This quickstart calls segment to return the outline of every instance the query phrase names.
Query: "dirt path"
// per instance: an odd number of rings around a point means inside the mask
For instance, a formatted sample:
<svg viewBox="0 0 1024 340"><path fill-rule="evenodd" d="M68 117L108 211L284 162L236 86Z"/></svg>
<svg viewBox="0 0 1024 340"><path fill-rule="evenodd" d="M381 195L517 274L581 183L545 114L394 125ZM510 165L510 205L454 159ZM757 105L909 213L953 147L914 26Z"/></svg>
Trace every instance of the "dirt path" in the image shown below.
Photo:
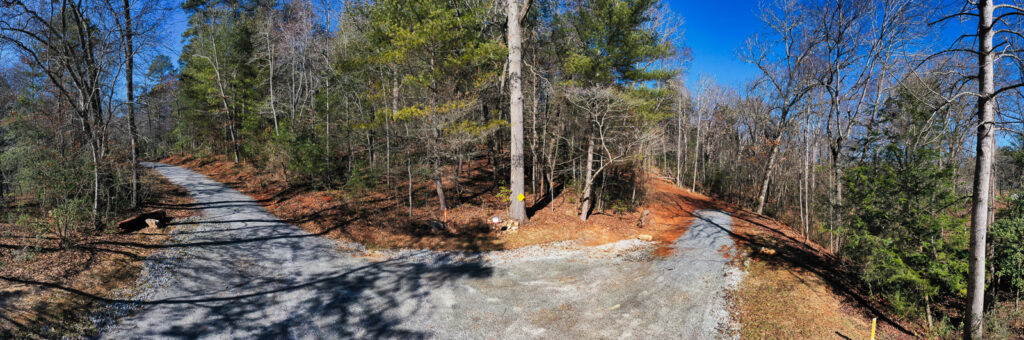
<svg viewBox="0 0 1024 340"><path fill-rule="evenodd" d="M733 243L727 232L731 227L731 218L722 212L700 211L700 217L674 245L675 251L667 257L654 257L652 244L633 240L589 248L567 243L480 254L461 254L424 251L398 251L367 257L358 245L340 243L310 234L275 218L250 198L188 169L149 163L169 179L191 191L205 218L197 225L182 225L162 254L175 253L175 262L148 270L143 282L153 282L137 312L118 321L100 336L106 339L197 338L335 339L340 338L456 338L460 339L521 338L644 338L701 339L726 337L731 324L724 292L740 280L742 273L728 263Z"/></svg>

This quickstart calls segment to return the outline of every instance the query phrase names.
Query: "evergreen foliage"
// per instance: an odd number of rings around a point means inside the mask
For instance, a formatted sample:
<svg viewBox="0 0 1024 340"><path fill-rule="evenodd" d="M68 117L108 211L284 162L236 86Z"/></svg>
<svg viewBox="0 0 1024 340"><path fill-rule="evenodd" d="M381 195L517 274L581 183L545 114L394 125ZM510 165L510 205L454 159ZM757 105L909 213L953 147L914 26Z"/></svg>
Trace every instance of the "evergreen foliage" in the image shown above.
<svg viewBox="0 0 1024 340"><path fill-rule="evenodd" d="M881 120L886 127L864 141L865 148L859 151L867 157L847 170L844 182L848 191L847 206L850 213L844 232L850 236L843 253L858 270L862 278L870 285L873 292L886 298L902 316L920 316L926 300L934 301L938 295L965 297L967 264L966 255L968 236L965 220L956 213L966 199L955 191L954 163L943 163L940 145L934 137L943 129L931 119L932 111L920 100L905 92L891 102Z"/></svg>

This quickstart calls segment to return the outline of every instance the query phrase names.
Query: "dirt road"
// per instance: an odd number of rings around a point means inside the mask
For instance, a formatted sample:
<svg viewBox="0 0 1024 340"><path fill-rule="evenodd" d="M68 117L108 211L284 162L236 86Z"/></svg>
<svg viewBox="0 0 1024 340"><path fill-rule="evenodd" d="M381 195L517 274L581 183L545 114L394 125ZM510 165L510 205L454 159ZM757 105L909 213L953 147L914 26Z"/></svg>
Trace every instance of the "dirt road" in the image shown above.
<svg viewBox="0 0 1024 340"><path fill-rule="evenodd" d="M148 164L175 183L191 191L204 217L199 224L178 226L170 244L155 256L174 259L149 267L141 282L148 283L137 311L104 329L101 339L206 338L274 339L425 338L456 339L583 338L699 339L735 338L724 292L741 281L741 271L729 264L731 218L722 212L700 211L700 217L674 245L675 251L667 257L654 257L652 244L634 240L597 247L584 247L567 243L480 254L462 254L425 251L394 251L367 258L359 245L345 244L310 234L271 215L249 197L188 169L159 164Z"/></svg>

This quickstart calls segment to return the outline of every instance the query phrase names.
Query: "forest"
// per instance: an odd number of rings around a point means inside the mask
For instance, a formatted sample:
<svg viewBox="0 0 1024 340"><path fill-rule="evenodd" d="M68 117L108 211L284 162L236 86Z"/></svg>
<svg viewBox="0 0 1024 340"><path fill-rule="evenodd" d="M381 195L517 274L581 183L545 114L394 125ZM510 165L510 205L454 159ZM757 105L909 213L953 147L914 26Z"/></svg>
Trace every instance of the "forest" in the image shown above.
<svg viewBox="0 0 1024 340"><path fill-rule="evenodd" d="M532 203L566 193L578 198L575 217L585 222L595 212L642 207L649 181L660 179L784 222L836 256L896 315L924 321L930 329L949 328L971 340L994 326L985 313L998 301L1020 303L1024 272L1024 5L1017 1L831 0L763 0L758 7L762 27L733 53L760 72L755 79L740 86L726 85L705 73L692 83L685 10L674 12L661 0L187 0L182 3L160 0L4 0L0 14L0 222L36 225L71 248L84 235L103 231L154 193L140 182L141 162L174 155L225 156L232 161L287 175L289 183L344 190L362 188L400 198L443 214L463 198L458 178L474 164L490 166L494 190L508 197L507 217L527 223ZM168 36L168 14L180 7L188 17L183 37ZM163 40L182 40L181 55L168 55ZM413 182L430 183L430 191L414 193Z"/></svg>

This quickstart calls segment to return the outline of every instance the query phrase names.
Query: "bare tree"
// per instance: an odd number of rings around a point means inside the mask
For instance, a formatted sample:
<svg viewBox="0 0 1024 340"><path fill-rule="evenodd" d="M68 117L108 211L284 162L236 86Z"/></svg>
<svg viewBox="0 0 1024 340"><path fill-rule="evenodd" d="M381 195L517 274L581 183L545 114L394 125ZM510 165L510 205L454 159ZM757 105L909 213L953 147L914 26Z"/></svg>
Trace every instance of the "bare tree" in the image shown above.
<svg viewBox="0 0 1024 340"><path fill-rule="evenodd" d="M767 199L769 184L778 161L778 155L784 131L798 113L795 108L812 89L814 84L809 63L814 51L820 42L817 37L804 31L807 25L802 6L794 0L780 0L770 6L762 5L762 19L776 36L774 40L765 41L756 36L749 39L745 48L741 53L741 58L754 65L762 72L762 76L755 86L764 87L771 106L769 117L774 124L772 128L765 130L765 137L768 149L768 160L761 180L756 212L762 214Z"/></svg>
<svg viewBox="0 0 1024 340"><path fill-rule="evenodd" d="M972 198L968 285L968 296L964 334L964 339L981 339L983 335L986 247L987 230L989 222L992 167L995 150L995 106L998 97L1024 86L1020 75L1024 70L1024 58L1020 57L1024 49L1024 37L1020 32L1021 24L1020 19L1024 14L1024 7L1018 1L995 4L993 0L966 1L957 11L932 22L936 24L955 18L972 17L977 19L977 30L957 38L950 47L932 56L948 53L965 53L977 57L977 69L971 74L962 76L963 80L977 80L978 92L962 91L946 101L953 102L961 96L974 96L977 100L977 134ZM996 74L996 65L1017 68L1017 75L1010 72Z"/></svg>
<svg viewBox="0 0 1024 340"><path fill-rule="evenodd" d="M567 101L582 112L584 121L580 122L586 144L586 160L584 164L584 184L580 201L580 217L584 222L588 219L590 209L594 206L593 199L593 190L596 178L611 166L617 164L631 156L635 146L640 142L635 134L637 130L632 124L628 116L628 109L632 108L632 103L614 88L609 87L603 88L598 87L585 89L577 88L570 88L566 91ZM599 157L599 165L594 168L595 156Z"/></svg>
<svg viewBox="0 0 1024 340"><path fill-rule="evenodd" d="M113 67L111 58L114 47L107 32L103 32L101 26L94 23L92 18L102 18L101 9L92 4L69 0L38 2L19 1L7 2L0 10L0 43L15 49L31 64L43 72L62 100L71 107L89 144L93 169L92 219L94 225L99 226L100 178L103 167L101 163L104 151L104 133L108 120L104 117L103 92L106 71Z"/></svg>

